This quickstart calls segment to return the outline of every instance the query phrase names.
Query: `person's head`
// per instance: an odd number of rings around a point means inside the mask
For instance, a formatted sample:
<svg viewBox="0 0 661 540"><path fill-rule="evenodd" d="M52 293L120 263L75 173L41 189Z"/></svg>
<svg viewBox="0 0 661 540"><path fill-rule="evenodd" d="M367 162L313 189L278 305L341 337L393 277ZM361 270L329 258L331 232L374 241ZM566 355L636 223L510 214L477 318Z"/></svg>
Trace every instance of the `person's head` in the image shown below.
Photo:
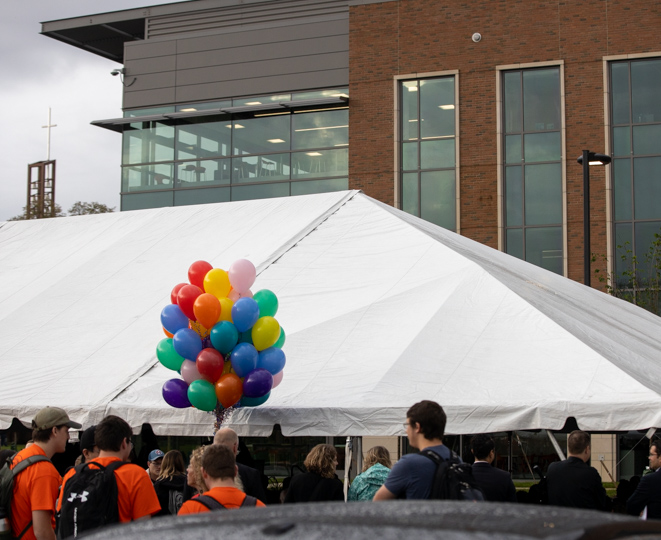
<svg viewBox="0 0 661 540"><path fill-rule="evenodd" d="M661 465L661 443L659 440L655 440L650 444L649 459L649 463L650 469L654 471L658 469Z"/></svg>
<svg viewBox="0 0 661 540"><path fill-rule="evenodd" d="M133 447L132 436L132 430L128 423L120 417L113 415L108 415L96 426L94 434L95 443L101 453L111 453L115 454L119 453L122 460L127 459Z"/></svg>
<svg viewBox="0 0 661 540"><path fill-rule="evenodd" d="M173 476L178 475L185 474L185 466L183 457L180 451L176 450L170 450L163 456L159 479L171 479Z"/></svg>
<svg viewBox="0 0 661 540"><path fill-rule="evenodd" d="M411 406L407 412L407 435L411 444L417 448L416 444L420 435L429 441L443 439L447 418L443 408L437 403L426 399Z"/></svg>
<svg viewBox="0 0 661 540"><path fill-rule="evenodd" d="M579 430L575 430L570 433L567 440L567 444L568 454L576 457L580 457L585 461L589 460L590 456L590 435L586 432Z"/></svg>
<svg viewBox="0 0 661 540"><path fill-rule="evenodd" d="M470 448L476 460L492 462L489 459L493 451L495 455L495 445L493 440L489 435L483 434L478 434L473 437L470 442Z"/></svg>
<svg viewBox="0 0 661 540"><path fill-rule="evenodd" d="M99 456L99 449L95 441L95 437L96 427L95 425L86 429L82 434L80 438L80 446L81 452L83 457L82 462L86 462Z"/></svg>
<svg viewBox="0 0 661 540"><path fill-rule="evenodd" d="M80 429L82 425L70 420L67 414L63 409L55 407L46 407L37 412L32 422L32 439L41 446L48 445L52 446L53 453L63 453L66 449L66 445L69 438L69 428Z"/></svg>
<svg viewBox="0 0 661 540"><path fill-rule="evenodd" d="M389 451L385 447L381 446L375 446L368 450L365 456L363 467L363 472L367 471L371 467L378 463L388 468L392 467Z"/></svg>
<svg viewBox="0 0 661 540"><path fill-rule="evenodd" d="M337 452L333 446L326 444L319 444L312 448L312 449L308 454L304 462L304 465L308 472L313 472L325 478L333 478L338 463L337 458Z"/></svg>
<svg viewBox="0 0 661 540"><path fill-rule="evenodd" d="M214 440L213 444L217 445L221 445L229 448L233 452L235 456L238 454L239 439L237 433L233 430L229 428L223 428L218 430L214 436Z"/></svg>
<svg viewBox="0 0 661 540"><path fill-rule="evenodd" d="M160 477L161 471L164 454L160 449L155 449L150 452L148 456L148 462L147 460L149 474L152 480L155 481Z"/></svg>
<svg viewBox="0 0 661 540"><path fill-rule="evenodd" d="M206 447L199 447L192 451L187 471L187 483L201 493L208 490L208 488L202 475L202 458Z"/></svg>
<svg viewBox="0 0 661 540"><path fill-rule="evenodd" d="M235 456L232 450L224 445L216 444L212 444L206 448L202 457L202 475L208 485L208 479L215 480L233 480L237 473L236 461Z"/></svg>

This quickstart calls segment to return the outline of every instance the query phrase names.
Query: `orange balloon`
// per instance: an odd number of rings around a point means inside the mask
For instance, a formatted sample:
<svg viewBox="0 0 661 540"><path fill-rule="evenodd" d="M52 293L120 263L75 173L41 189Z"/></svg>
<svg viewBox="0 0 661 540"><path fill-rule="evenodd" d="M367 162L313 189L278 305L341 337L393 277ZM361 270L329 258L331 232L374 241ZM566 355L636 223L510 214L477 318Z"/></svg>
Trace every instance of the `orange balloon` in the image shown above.
<svg viewBox="0 0 661 540"><path fill-rule="evenodd" d="M173 336L174 335L169 332L164 328L163 329L163 330L165 334L168 338L172 338Z"/></svg>
<svg viewBox="0 0 661 540"><path fill-rule="evenodd" d="M208 293L203 293L196 298L194 302L193 309L196 318L199 323L206 328L209 329L215 325L221 313L221 305L217 298L213 295Z"/></svg>
<svg viewBox="0 0 661 540"><path fill-rule="evenodd" d="M218 400L224 408L228 408L237 403L241 399L243 392L243 385L241 379L235 374L230 373L221 376L215 383L215 391Z"/></svg>

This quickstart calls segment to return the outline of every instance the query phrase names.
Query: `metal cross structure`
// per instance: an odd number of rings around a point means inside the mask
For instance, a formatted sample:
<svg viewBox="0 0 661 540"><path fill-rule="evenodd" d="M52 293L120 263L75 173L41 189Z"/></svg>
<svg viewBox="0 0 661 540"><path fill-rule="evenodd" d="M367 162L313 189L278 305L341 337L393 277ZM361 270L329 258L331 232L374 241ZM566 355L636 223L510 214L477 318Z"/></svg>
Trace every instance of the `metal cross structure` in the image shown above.
<svg viewBox="0 0 661 540"><path fill-rule="evenodd" d="M34 163L28 165L27 192L27 203L25 213L26 219L37 219L51 217L55 217L56 213L55 208L55 160L50 160L51 128L58 126L51 123L51 109L49 106L48 113L48 124L41 127L48 129L47 142L47 160Z"/></svg>
<svg viewBox="0 0 661 540"><path fill-rule="evenodd" d="M58 126L56 125L51 123L51 109L49 106L48 111L48 121L47 125L42 126L42 128L46 128L48 130L47 135L47 152L46 161L50 161L50 154L51 132L51 128L56 127Z"/></svg>

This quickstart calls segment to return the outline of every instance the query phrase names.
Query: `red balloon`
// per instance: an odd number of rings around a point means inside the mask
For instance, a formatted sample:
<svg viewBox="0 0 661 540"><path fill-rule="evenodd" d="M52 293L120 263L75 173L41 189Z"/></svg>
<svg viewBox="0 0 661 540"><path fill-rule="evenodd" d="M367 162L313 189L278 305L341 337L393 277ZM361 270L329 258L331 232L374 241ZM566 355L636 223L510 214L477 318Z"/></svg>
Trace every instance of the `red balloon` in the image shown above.
<svg viewBox="0 0 661 540"><path fill-rule="evenodd" d="M192 321L197 321L194 311L194 305L195 301L203 292L200 288L194 285L184 285L179 291L177 295L177 303L182 312Z"/></svg>
<svg viewBox="0 0 661 540"><path fill-rule="evenodd" d="M196 359L197 369L204 379L212 383L215 383L223 373L224 365L224 359L222 354L214 348L204 348L198 355Z"/></svg>
<svg viewBox="0 0 661 540"><path fill-rule="evenodd" d="M177 297L178 293L182 287L183 287L189 284L186 283L179 283L172 289L171 294L171 303L173 304L177 304Z"/></svg>
<svg viewBox="0 0 661 540"><path fill-rule="evenodd" d="M205 261L195 261L190 267L188 271L188 276L190 283L197 286L202 289L204 289L204 279L209 270L213 269L213 266L209 263Z"/></svg>

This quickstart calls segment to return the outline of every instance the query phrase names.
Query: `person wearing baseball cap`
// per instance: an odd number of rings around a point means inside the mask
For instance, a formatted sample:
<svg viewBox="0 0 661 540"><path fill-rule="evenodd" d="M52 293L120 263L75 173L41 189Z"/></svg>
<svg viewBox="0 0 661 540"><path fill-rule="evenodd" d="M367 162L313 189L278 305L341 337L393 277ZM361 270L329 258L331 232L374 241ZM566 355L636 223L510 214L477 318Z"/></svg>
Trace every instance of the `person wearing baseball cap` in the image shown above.
<svg viewBox="0 0 661 540"><path fill-rule="evenodd" d="M154 449L149 453L148 458L148 466L146 470L150 477L152 483L155 483L159 477L161 472L161 467L164 456L164 453L159 449Z"/></svg>
<svg viewBox="0 0 661 540"><path fill-rule="evenodd" d="M82 456L81 463L87 462L99 456L99 449L95 442L95 435L96 425L93 425L85 430L80 437L80 448Z"/></svg>
<svg viewBox="0 0 661 540"><path fill-rule="evenodd" d="M24 540L42 539L55 540L55 503L62 479L50 460L55 454L64 452L69 438L69 428L80 429L82 425L72 421L63 409L55 407L46 407L37 412L32 422L32 438L34 444L20 451L12 460L12 469L25 459L31 458L32 464L18 473L14 479L13 496L11 504L11 527L13 535Z"/></svg>

